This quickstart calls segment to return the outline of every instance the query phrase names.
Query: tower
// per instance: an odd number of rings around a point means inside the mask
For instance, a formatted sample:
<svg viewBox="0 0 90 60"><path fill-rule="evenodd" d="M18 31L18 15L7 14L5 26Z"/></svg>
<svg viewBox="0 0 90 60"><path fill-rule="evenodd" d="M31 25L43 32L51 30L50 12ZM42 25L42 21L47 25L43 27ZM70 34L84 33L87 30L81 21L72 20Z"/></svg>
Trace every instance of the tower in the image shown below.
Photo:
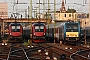
<svg viewBox="0 0 90 60"><path fill-rule="evenodd" d="M62 13L66 12L66 9L64 4L64 0L62 0L62 5L60 9L60 12L64 12Z"/></svg>

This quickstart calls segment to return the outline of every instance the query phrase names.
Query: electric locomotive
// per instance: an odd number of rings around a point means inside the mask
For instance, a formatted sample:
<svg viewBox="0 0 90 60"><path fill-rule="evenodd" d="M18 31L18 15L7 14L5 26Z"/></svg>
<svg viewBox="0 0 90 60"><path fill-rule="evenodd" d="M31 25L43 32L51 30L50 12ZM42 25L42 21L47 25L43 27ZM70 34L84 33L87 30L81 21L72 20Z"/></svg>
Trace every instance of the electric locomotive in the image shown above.
<svg viewBox="0 0 90 60"><path fill-rule="evenodd" d="M78 22L58 22L54 24L49 24L49 27L47 24L47 30L46 35L48 39L49 37L49 41L51 37L52 39L52 41L58 42L62 41L63 43L67 42L71 42L69 43L74 42L78 42L80 38L80 23Z"/></svg>
<svg viewBox="0 0 90 60"><path fill-rule="evenodd" d="M38 23L33 23L32 28L32 36L33 42L45 42L46 38L46 27L44 23L42 23L36 22Z"/></svg>
<svg viewBox="0 0 90 60"><path fill-rule="evenodd" d="M10 23L9 26L9 40L14 40L19 41L17 40L22 40L23 32L23 26L19 23Z"/></svg>
<svg viewBox="0 0 90 60"><path fill-rule="evenodd" d="M63 31L64 35L64 41L74 42L74 43L79 41L80 39L81 34L80 36L81 27L80 29L80 23L78 22L66 22L64 25L64 33Z"/></svg>

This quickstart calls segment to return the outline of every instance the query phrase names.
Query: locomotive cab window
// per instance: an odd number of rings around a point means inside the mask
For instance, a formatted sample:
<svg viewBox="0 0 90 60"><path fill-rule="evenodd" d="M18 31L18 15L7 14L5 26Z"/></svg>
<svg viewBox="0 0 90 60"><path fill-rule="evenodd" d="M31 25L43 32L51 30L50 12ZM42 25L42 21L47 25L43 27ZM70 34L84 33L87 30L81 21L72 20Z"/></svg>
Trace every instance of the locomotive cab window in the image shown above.
<svg viewBox="0 0 90 60"><path fill-rule="evenodd" d="M72 24L74 25L70 24L66 24L66 31L70 32L70 31L74 30L72 31L74 32L78 31L78 24Z"/></svg>
<svg viewBox="0 0 90 60"><path fill-rule="evenodd" d="M20 26L16 26L16 29L20 29Z"/></svg>
<svg viewBox="0 0 90 60"><path fill-rule="evenodd" d="M44 29L44 26L40 26L40 29Z"/></svg>
<svg viewBox="0 0 90 60"><path fill-rule="evenodd" d="M70 29L78 29L78 25L74 25L70 24L72 25L69 24L65 26L67 27L65 28Z"/></svg>
<svg viewBox="0 0 90 60"><path fill-rule="evenodd" d="M15 29L15 26L12 26L12 29Z"/></svg>
<svg viewBox="0 0 90 60"><path fill-rule="evenodd" d="M43 32L44 30L44 26L35 26L35 31L37 32L41 32L39 31Z"/></svg>
<svg viewBox="0 0 90 60"><path fill-rule="evenodd" d="M12 31L15 32L17 31L18 33L20 30L20 26L12 26Z"/></svg>
<svg viewBox="0 0 90 60"><path fill-rule="evenodd" d="M35 29L39 29L39 26L35 26Z"/></svg>

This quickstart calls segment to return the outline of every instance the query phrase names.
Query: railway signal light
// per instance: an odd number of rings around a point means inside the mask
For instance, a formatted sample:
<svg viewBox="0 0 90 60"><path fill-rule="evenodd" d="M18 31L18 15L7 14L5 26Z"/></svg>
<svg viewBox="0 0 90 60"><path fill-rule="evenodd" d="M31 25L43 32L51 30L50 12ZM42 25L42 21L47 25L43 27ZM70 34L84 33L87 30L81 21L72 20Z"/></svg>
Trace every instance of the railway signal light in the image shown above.
<svg viewBox="0 0 90 60"><path fill-rule="evenodd" d="M33 48L35 46L30 46Z"/></svg>
<svg viewBox="0 0 90 60"><path fill-rule="evenodd" d="M71 47L70 49L72 49Z"/></svg>
<svg viewBox="0 0 90 60"><path fill-rule="evenodd" d="M67 47L64 49L69 49Z"/></svg>
<svg viewBox="0 0 90 60"><path fill-rule="evenodd" d="M7 43L4 44L7 45Z"/></svg>
<svg viewBox="0 0 90 60"><path fill-rule="evenodd" d="M50 60L50 57L46 57L46 60Z"/></svg>
<svg viewBox="0 0 90 60"><path fill-rule="evenodd" d="M89 48L90 46L86 46Z"/></svg>
<svg viewBox="0 0 90 60"><path fill-rule="evenodd" d="M66 60L66 55L64 54L62 54L60 58L60 60Z"/></svg>
<svg viewBox="0 0 90 60"><path fill-rule="evenodd" d="M57 58L55 57L53 57L53 60L57 60Z"/></svg>
<svg viewBox="0 0 90 60"><path fill-rule="evenodd" d="M30 47L29 45L28 47Z"/></svg>
<svg viewBox="0 0 90 60"><path fill-rule="evenodd" d="M7 43L2 43L2 45L7 45Z"/></svg>
<svg viewBox="0 0 90 60"><path fill-rule="evenodd" d="M38 50L38 52L41 52L41 50Z"/></svg>
<svg viewBox="0 0 90 60"><path fill-rule="evenodd" d="M88 57L90 60L90 54L89 52Z"/></svg>
<svg viewBox="0 0 90 60"><path fill-rule="evenodd" d="M1 44L4 45L4 43Z"/></svg>
<svg viewBox="0 0 90 60"><path fill-rule="evenodd" d="M48 52L45 52L45 55L48 55Z"/></svg>

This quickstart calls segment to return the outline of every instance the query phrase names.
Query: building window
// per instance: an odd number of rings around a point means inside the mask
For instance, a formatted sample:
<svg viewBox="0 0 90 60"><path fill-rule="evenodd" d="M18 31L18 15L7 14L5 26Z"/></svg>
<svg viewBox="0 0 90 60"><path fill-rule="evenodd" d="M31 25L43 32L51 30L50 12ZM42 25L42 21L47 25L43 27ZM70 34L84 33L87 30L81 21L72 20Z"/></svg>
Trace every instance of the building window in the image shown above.
<svg viewBox="0 0 90 60"><path fill-rule="evenodd" d="M69 14L69 17L71 17L71 14Z"/></svg>
<svg viewBox="0 0 90 60"><path fill-rule="evenodd" d="M66 18L66 13L65 16Z"/></svg>

